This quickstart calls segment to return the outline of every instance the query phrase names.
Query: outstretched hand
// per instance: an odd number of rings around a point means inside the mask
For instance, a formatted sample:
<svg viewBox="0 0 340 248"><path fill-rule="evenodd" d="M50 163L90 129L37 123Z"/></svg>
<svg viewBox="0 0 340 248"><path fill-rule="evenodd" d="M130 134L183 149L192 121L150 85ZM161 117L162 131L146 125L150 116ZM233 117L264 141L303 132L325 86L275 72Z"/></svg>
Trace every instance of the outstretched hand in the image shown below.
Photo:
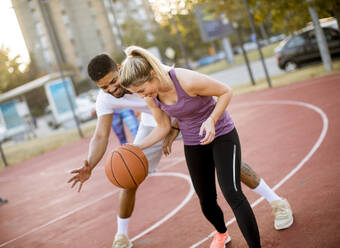
<svg viewBox="0 0 340 248"><path fill-rule="evenodd" d="M84 165L82 168L71 171L71 174L77 174L71 178L68 182L68 183L72 183L73 181L72 188L79 182L80 184L79 183L78 193L81 190L83 183L89 179L91 175L92 169L89 165L87 160L84 161Z"/></svg>

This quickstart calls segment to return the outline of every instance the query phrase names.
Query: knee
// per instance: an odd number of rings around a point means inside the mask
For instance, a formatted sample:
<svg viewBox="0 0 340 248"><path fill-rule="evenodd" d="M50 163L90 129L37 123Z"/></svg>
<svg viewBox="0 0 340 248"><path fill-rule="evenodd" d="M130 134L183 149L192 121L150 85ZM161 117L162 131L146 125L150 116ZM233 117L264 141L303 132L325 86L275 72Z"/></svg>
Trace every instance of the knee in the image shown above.
<svg viewBox="0 0 340 248"><path fill-rule="evenodd" d="M233 210L238 208L238 206L240 206L245 199L245 197L241 191L231 191L224 194L224 195L228 203Z"/></svg>

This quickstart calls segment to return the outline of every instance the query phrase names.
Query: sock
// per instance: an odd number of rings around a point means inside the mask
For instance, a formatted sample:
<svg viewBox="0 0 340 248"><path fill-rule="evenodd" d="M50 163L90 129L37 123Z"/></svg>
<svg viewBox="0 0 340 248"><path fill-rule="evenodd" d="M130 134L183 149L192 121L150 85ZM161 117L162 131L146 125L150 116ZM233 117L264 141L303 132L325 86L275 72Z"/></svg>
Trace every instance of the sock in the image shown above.
<svg viewBox="0 0 340 248"><path fill-rule="evenodd" d="M117 234L121 234L128 235L128 226L130 219L131 218L120 218L118 215L117 218Z"/></svg>
<svg viewBox="0 0 340 248"><path fill-rule="evenodd" d="M259 185L254 189L252 190L254 191L265 198L269 203L273 203L272 202L277 200L281 200L283 198L281 198L267 185L265 181L261 178L260 181Z"/></svg>

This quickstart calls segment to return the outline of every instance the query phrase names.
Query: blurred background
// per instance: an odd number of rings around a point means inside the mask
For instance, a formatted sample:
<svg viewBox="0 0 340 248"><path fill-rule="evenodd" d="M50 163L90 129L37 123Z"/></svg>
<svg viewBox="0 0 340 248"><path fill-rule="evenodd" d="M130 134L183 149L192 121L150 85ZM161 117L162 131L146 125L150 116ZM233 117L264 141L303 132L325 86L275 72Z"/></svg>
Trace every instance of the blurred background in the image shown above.
<svg viewBox="0 0 340 248"><path fill-rule="evenodd" d="M272 88L272 80L281 77L281 81L288 81L298 77L305 78L299 74L291 74L310 66L319 66L317 71L328 71L339 70L340 38L338 22L340 15L340 0L334 0L221 0L0 0L0 136L1 168L21 161L79 138L90 137L96 124L95 101L98 90L95 84L88 79L86 68L91 58L100 53L109 53L119 64L124 58L123 49L130 45L138 45L148 49L164 63L200 71L234 87L264 85ZM19 148L22 152L20 158L17 154Z"/></svg>

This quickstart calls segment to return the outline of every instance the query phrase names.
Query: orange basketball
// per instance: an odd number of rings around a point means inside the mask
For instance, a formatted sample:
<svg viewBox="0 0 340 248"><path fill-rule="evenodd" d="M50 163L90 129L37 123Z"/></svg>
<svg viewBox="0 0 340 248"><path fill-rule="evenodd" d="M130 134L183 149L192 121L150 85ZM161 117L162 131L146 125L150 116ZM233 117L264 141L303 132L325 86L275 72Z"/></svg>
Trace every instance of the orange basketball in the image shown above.
<svg viewBox="0 0 340 248"><path fill-rule="evenodd" d="M111 152L107 159L105 166L105 171L106 175L112 184L118 187L128 189L132 189L137 187L145 179L148 174L148 161L142 150L135 146L126 144L119 147L115 150Z"/></svg>

